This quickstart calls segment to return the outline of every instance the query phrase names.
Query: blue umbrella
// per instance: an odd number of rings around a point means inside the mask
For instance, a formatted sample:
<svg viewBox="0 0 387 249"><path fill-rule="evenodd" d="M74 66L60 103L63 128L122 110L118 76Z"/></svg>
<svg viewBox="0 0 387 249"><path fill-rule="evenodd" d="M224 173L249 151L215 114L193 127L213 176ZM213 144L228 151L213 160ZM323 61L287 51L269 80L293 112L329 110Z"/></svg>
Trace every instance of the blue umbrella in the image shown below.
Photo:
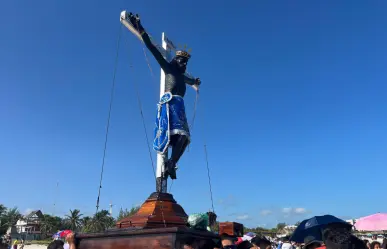
<svg viewBox="0 0 387 249"><path fill-rule="evenodd" d="M323 240L322 235L322 230L329 224L337 223L341 223L347 225L350 227L352 226L345 221L331 215L325 215L321 216L315 216L309 219L304 220L300 224L295 230L290 238L290 241L294 241L298 243L303 243L306 236L314 236L316 240L320 240L321 241Z"/></svg>

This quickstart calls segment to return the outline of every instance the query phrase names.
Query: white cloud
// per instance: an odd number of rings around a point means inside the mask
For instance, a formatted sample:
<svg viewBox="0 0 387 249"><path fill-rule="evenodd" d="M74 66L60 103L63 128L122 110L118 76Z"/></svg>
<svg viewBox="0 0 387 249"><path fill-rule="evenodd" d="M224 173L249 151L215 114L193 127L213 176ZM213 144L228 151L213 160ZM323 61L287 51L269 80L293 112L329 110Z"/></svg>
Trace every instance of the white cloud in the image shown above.
<svg viewBox="0 0 387 249"><path fill-rule="evenodd" d="M235 218L238 220L248 220L250 218L249 215L245 214L244 215L240 215Z"/></svg>
<svg viewBox="0 0 387 249"><path fill-rule="evenodd" d="M260 213L261 216L265 216L269 215L273 213L271 210L262 210Z"/></svg>
<svg viewBox="0 0 387 249"><path fill-rule="evenodd" d="M300 207L296 208L287 207L282 209L282 213L284 213L286 215L292 215L290 214L299 215L304 214L308 212L309 211L305 208Z"/></svg>
<svg viewBox="0 0 387 249"><path fill-rule="evenodd" d="M308 211L304 208L295 208L294 211L296 214L303 214L307 212Z"/></svg>
<svg viewBox="0 0 387 249"><path fill-rule="evenodd" d="M283 208L282 211L283 213L288 214L292 212L292 208Z"/></svg>

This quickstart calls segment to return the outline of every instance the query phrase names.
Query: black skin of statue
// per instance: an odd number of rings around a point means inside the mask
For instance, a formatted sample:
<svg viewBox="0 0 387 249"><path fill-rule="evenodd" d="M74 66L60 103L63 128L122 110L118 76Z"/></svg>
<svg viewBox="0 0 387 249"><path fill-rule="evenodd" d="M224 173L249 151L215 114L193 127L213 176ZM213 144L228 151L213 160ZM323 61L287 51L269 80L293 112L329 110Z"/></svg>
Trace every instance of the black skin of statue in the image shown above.
<svg viewBox="0 0 387 249"><path fill-rule="evenodd" d="M129 13L127 16L132 25L140 34L146 46L153 55L165 73L165 92L170 92L174 95L178 95L184 98L186 91L186 84L197 87L201 84L200 78L192 79L185 76L186 69L189 58L181 56L176 56L169 62L164 58L160 52L152 43L147 33L140 22L140 18L138 14ZM189 143L188 138L185 136L176 134L171 136L170 141L170 145L172 148L172 155L166 162L164 176L166 179L169 175L172 179L176 179L176 165Z"/></svg>

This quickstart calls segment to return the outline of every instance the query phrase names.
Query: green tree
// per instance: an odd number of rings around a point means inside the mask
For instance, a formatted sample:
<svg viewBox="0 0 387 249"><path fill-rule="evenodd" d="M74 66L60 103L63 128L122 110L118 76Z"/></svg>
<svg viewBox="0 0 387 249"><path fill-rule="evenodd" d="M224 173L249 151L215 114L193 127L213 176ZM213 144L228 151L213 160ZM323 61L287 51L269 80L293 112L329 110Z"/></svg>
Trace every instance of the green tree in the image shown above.
<svg viewBox="0 0 387 249"><path fill-rule="evenodd" d="M140 206L135 206L137 207L133 207L129 210L127 209L123 210L122 207L119 212L119 214L117 218L118 221L123 219L124 218L131 216L137 213L140 208Z"/></svg>
<svg viewBox="0 0 387 249"><path fill-rule="evenodd" d="M94 215L89 224L85 230L87 230L84 232L102 232L108 229L108 228L112 228L115 224L115 222L114 218L110 216L109 212L106 210L101 210Z"/></svg>
<svg viewBox="0 0 387 249"><path fill-rule="evenodd" d="M43 237L47 236L49 234L55 233L60 230L68 229L70 227L69 226L61 217L48 215L49 214L44 214L44 215L41 221L41 230Z"/></svg>
<svg viewBox="0 0 387 249"><path fill-rule="evenodd" d="M66 217L66 221L68 224L70 229L74 231L79 231L77 230L81 228L82 221L81 223L81 216L83 216L84 215L79 212L81 211L77 209L71 210L70 208L70 214L65 216Z"/></svg>
<svg viewBox="0 0 387 249"><path fill-rule="evenodd" d="M7 228L5 223L7 223L5 216L5 214L7 210L7 208L2 204L0 204L0 236L4 235L6 232Z"/></svg>
<svg viewBox="0 0 387 249"><path fill-rule="evenodd" d="M6 230L10 227L15 225L20 218L22 218L22 216L19 211L17 207L16 207L9 209L3 209L5 208L2 204L1 210L2 208L2 214L0 218L1 219L0 224L1 222L1 228Z"/></svg>
<svg viewBox="0 0 387 249"><path fill-rule="evenodd" d="M4 216L3 215L7 210L7 208L2 204L0 204L0 217Z"/></svg>
<svg viewBox="0 0 387 249"><path fill-rule="evenodd" d="M87 216L86 216L82 218L81 221L82 231L85 232L86 232L90 223L92 219L91 217Z"/></svg>
<svg viewBox="0 0 387 249"><path fill-rule="evenodd" d="M276 227L277 231L279 232L283 230L286 226L286 223L278 223Z"/></svg>

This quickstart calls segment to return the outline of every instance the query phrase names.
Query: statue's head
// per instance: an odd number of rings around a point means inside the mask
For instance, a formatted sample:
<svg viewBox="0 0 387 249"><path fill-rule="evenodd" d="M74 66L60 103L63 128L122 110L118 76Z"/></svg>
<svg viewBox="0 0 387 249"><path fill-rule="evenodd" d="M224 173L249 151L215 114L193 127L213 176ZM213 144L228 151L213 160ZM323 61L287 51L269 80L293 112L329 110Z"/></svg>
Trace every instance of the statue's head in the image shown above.
<svg viewBox="0 0 387 249"><path fill-rule="evenodd" d="M176 55L173 60L176 67L179 72L184 73L185 73L188 61L189 60L191 56L188 52L180 50L178 51L176 51Z"/></svg>

